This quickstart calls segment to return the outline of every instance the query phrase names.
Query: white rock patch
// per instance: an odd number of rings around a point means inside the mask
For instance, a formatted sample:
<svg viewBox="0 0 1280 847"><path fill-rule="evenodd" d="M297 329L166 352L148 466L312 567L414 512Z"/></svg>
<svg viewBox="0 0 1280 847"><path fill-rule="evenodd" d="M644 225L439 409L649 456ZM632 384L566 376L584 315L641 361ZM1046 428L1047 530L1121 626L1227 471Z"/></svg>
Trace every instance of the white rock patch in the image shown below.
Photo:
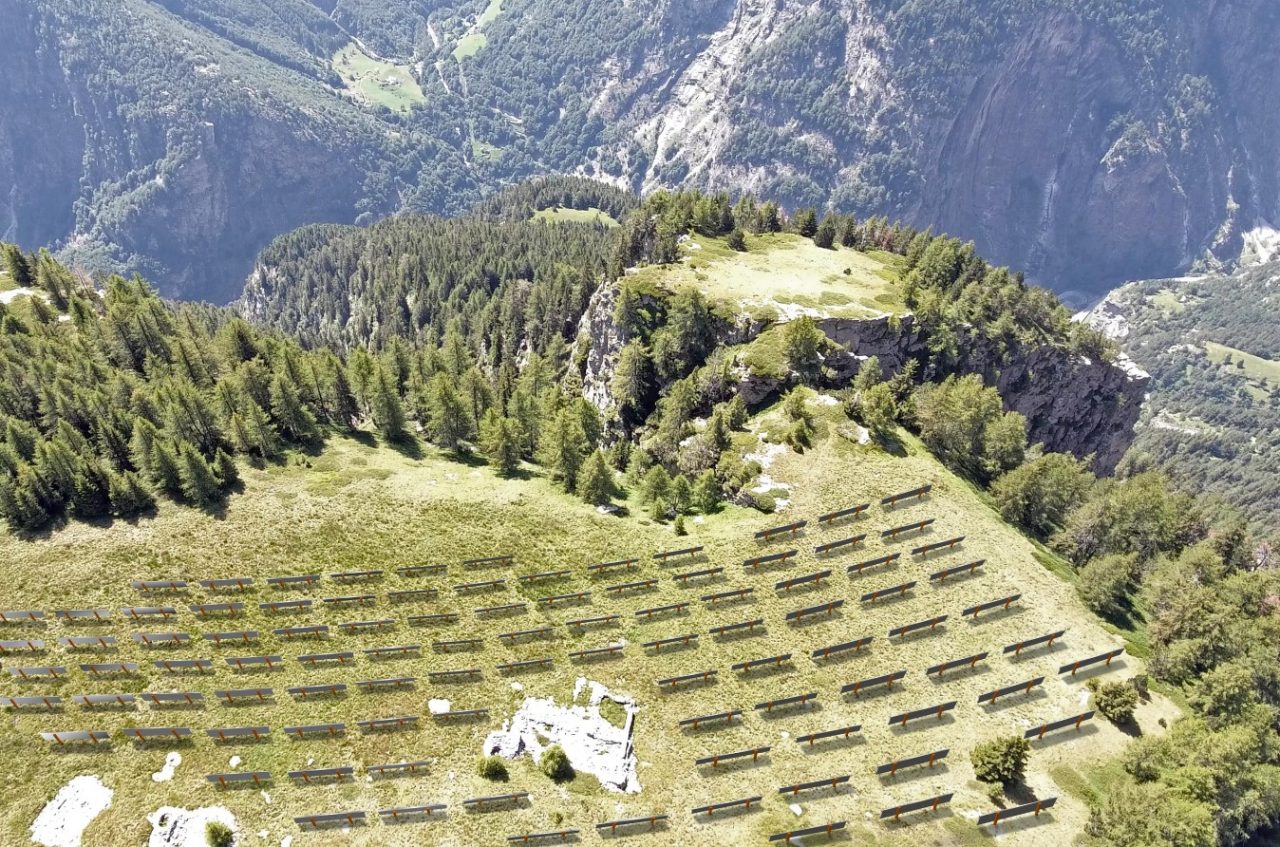
<svg viewBox="0 0 1280 847"><path fill-rule="evenodd" d="M31 826L31 836L33 841L45 847L80 847L83 833L94 818L111 805L113 791L103 784L96 775L76 776L59 790L57 794L41 811Z"/></svg>
<svg viewBox="0 0 1280 847"><path fill-rule="evenodd" d="M193 810L165 806L158 809L146 818L153 825L147 847L207 847L206 826L210 821L218 821L237 831L236 817L227 809L221 806L203 807Z"/></svg>
<svg viewBox="0 0 1280 847"><path fill-rule="evenodd" d="M538 760L546 748L554 744L561 745L575 770L594 775L607 790L637 794L641 789L636 772L637 762L630 738L637 707L632 699L614 693L599 683L579 678L575 686L575 700L585 688L590 692L589 705L559 706L552 698L527 698L513 717L505 723L503 729L492 733L485 740L483 753L513 759L525 753ZM599 707L606 698L624 707L628 715L625 727L616 727L603 717Z"/></svg>
<svg viewBox="0 0 1280 847"><path fill-rule="evenodd" d="M174 751L166 754L164 765L161 770L152 774L153 781L157 783L171 781L175 773L177 767L181 764L182 760L180 753Z"/></svg>
<svg viewBox="0 0 1280 847"><path fill-rule="evenodd" d="M435 715L448 714L451 710L451 702L446 699L432 699L428 701L428 709L430 714Z"/></svg>

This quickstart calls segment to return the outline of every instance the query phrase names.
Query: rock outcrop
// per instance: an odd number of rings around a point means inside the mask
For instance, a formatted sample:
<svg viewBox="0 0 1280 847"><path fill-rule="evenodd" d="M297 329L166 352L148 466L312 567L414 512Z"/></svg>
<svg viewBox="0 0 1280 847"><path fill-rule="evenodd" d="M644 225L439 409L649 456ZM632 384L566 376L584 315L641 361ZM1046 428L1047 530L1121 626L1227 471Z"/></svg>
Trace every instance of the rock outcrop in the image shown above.
<svg viewBox="0 0 1280 847"><path fill-rule="evenodd" d="M1051 451L1069 453L1081 458L1092 456L1095 473L1111 474L1131 443L1151 377L1122 355L1115 363L1094 361L1066 350L1048 346L1003 348L974 333L958 338L959 358L952 372L979 374L1000 392L1007 410L1019 412L1028 420L1029 439ZM827 356L827 369L832 375L832 389L849 383L865 359L876 356L887 375L897 373L913 360L924 363L928 354L927 334L912 315L866 319L824 318L817 321L818 327L840 348ZM618 353L626 342L612 322L612 305L619 289L617 283L603 284L593 297L579 328L580 343L589 344L583 394L606 414L613 411L610 383ZM774 398L791 383L776 376L756 374L739 365L736 391L750 407ZM749 343L762 328L738 323L730 325L721 341L725 346ZM922 379L940 379L945 375L921 371Z"/></svg>

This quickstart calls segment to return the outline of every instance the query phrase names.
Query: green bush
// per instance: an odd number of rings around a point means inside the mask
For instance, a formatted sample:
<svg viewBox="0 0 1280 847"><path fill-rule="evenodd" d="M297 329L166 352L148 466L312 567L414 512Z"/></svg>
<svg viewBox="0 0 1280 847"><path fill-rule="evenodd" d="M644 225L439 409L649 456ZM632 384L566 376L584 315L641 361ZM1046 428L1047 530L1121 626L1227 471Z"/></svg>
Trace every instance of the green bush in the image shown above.
<svg viewBox="0 0 1280 847"><path fill-rule="evenodd" d="M1079 570L1078 590L1083 601L1095 613L1104 617L1113 617L1122 612L1129 592L1133 589L1137 573L1137 557L1133 554L1114 554L1091 560Z"/></svg>
<svg viewBox="0 0 1280 847"><path fill-rule="evenodd" d="M479 758L477 772L484 779L495 782L506 782L509 778L509 773L505 759L492 755Z"/></svg>
<svg viewBox="0 0 1280 847"><path fill-rule="evenodd" d="M1007 785L1021 780L1031 750L1029 741L1019 736L1001 736L980 744L971 751L971 759L977 779L986 783L997 783Z"/></svg>
<svg viewBox="0 0 1280 847"><path fill-rule="evenodd" d="M1102 682L1095 679L1088 682L1088 688L1093 694L1095 706L1100 713L1114 724L1126 724L1131 722L1139 697L1137 689L1129 681L1117 682Z"/></svg>
<svg viewBox="0 0 1280 847"><path fill-rule="evenodd" d="M210 821L206 823L205 833L206 841L209 847L232 847L234 840L234 833L230 827L223 823L218 821Z"/></svg>
<svg viewBox="0 0 1280 847"><path fill-rule="evenodd" d="M560 783L572 780L577 775L562 747L558 745L553 745L544 751L539 761L539 766L543 773L555 782Z"/></svg>

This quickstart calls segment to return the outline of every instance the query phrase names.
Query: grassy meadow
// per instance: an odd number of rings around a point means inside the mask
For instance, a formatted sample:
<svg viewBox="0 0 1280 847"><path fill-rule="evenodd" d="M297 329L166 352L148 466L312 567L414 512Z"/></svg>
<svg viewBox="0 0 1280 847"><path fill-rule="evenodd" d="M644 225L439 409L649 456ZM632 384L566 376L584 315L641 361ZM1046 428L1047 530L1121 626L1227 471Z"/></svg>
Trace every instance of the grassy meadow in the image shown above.
<svg viewBox="0 0 1280 847"><path fill-rule="evenodd" d="M510 835L572 827L596 843L596 822L665 812L672 817L660 842L693 845L762 843L770 833L846 819L854 845L982 844L992 840L970 818L994 807L972 775L967 753L976 742L1086 710L1088 676L1124 677L1143 670L1135 657L1072 679L1057 676L1058 665L1122 643L1083 609L1059 562L1004 524L979 493L950 474L907 435L898 457L859 443L836 406L815 398L815 445L802 455L768 441L783 422L779 409L762 412L737 439L741 452L768 455L765 481L789 504L776 516L732 506L704 519L687 518L688 537L647 519L636 505L626 517L603 514L558 490L532 468L525 479L499 479L483 464L455 462L432 451L415 458L365 440L333 439L323 452L244 472L244 489L215 514L168 504L138 523L72 524L43 538L0 540L4 609L112 608L165 602L180 610L174 621L134 624L118 617L102 626L6 626L3 638L40 638L52 645L43 654L5 657L5 664L67 664L70 678L55 683L2 678L4 694L200 690L207 702L198 708L11 710L0 736L7 764L0 778L7 800L0 812L0 843L28 844L27 828L45 803L76 774L98 774L115 792L114 803L88 828L85 844L139 844L147 839L146 815L161 805L224 805L238 817L243 844L368 845L501 843ZM482 740L530 696L550 696L567 705L580 675L637 699L634 739L641 793L607 794L589 774L556 786L525 757L512 763L508 784L487 783L475 773ZM1084 825L1083 796L1106 788L1104 767L1130 739L1100 719L1034 744L1025 796L1061 798L1052 813L1002 826L1000 840L1013 845L1058 845ZM755 531L928 484L933 495L889 512L876 505L856 519L764 545L751 539ZM241 597L194 590L160 600L134 592L129 580L254 576L258 585ZM298 701L284 693L287 686L417 676L413 690ZM394 630L289 643L270 635L274 627L394 617ZM383 579L346 587L326 578L307 591L267 587L267 576L385 568ZM367 810L371 824L345 831L298 832L295 814ZM112 729L110 748L53 750L36 733L72 729ZM270 770L275 780L267 789L217 790L204 774L229 771L231 756L242 757L238 770ZM445 817L392 827L377 822L376 809L430 802L448 803ZM190 743L135 745L120 734L131 726L190 726L196 735ZM292 785L286 770L355 764L357 778L342 785ZM880 809L954 791L951 807L883 825ZM532 803L504 813L463 811L463 798L529 790ZM876 764L945 748L952 752L944 764L877 779ZM448 698L455 709L489 707L487 722L440 724L426 714L427 699ZM208 727L269 724L268 743L215 744L203 733ZM900 669L909 671L904 684L851 699L838 695L841 684ZM119 649L75 656L56 646L59 635L114 633ZM142 661L137 677L94 681L75 668L81 661ZM345 739L294 741L282 734L283 725L346 721ZM765 745L773 750L754 764L697 769L696 757ZM275 703L229 707L213 699L214 689L273 686ZM1034 650L1011 662L999 652L1004 645L1060 628L1068 633L1051 651ZM434 763L424 776L370 779L362 765L422 759ZM952 700L960 704L947 718L891 728L890 714ZM149 665L163 657L213 657L213 673L168 676ZM1039 676L1048 678L1038 692L978 707L977 693ZM765 798L752 812L694 819L691 807L753 795ZM247 612L234 619L199 621L186 605L243 598ZM230 671L224 655L283 654L285 668L257 673ZM358 719L421 715L417 730L367 735L353 725ZM840 598L846 601L841 613L797 627L783 622L788 611ZM164 630L191 632L186 648L140 649L129 633ZM811 650L866 635L876 637L869 651L823 662L808 657ZM888 628L942 614L951 617L937 633L889 643ZM715 668L716 683L662 694L655 679ZM213 647L198 632L258 628L263 639L255 645ZM679 719L741 707L745 721L681 732ZM817 706L765 716L753 703L817 691ZM992 655L973 670L926 679L926 666L983 651ZM857 723L864 728L854 739L800 747L794 736ZM927 574L974 558L987 560L979 575L932 586ZM850 785L782 799L779 786L848 774ZM298 654L354 649L357 661L345 667L305 668ZM1023 598L1008 611L961 620L961 608L1017 592ZM699 647L648 655L640 643L700 632ZM789 652L791 663L741 678L729 664ZM782 566L744 573L743 559L794 547L800 554ZM897 566L848 577L846 565L892 551L904 553ZM880 529L935 517L931 532L882 544ZM775 592L775 581L830 568L834 575L815 588ZM592 590L589 605L544 609L531 602L538 596ZM866 532L868 541L841 555L816 560L814 545ZM419 657L370 661L361 648L422 643ZM317 600L309 613L270 615L257 603L295 597ZM766 623L752 635L718 640L708 628L757 617ZM967 538L956 551L915 560L910 547L959 535ZM860 604L861 593L911 580L920 584L900 599ZM573 634L564 621L621 612L621 625ZM554 625L554 638L509 646L496 633ZM432 684L428 670L480 667L475 683ZM1177 709L1158 696L1138 711L1145 733ZM553 670L502 675L497 663L552 656ZM586 564L641 556L636 570L593 578ZM703 559L659 564L652 553L697 544L707 547ZM574 663L570 650L625 643L616 659ZM432 640L482 637L483 649L451 654L433 652ZM463 571L461 559L514 554L510 569ZM708 607L700 594L754 586L753 599ZM455 583L507 577L505 591L458 596ZM323 596L378 594L373 607L335 608L318 602ZM436 601L391 603L388 590L439 587ZM408 615L458 611L456 626L410 627ZM687 614L640 621L635 610L689 600ZM474 608L529 600L523 614L483 620ZM657 590L614 597L605 585L657 577ZM446 562L442 576L400 578L395 567ZM172 782L152 782L170 748L184 756ZM515 575L563 569L572 576L535 586L516 582ZM682 585L671 574L722 565L723 575Z"/></svg>
<svg viewBox="0 0 1280 847"><path fill-rule="evenodd" d="M608 213L595 207L590 207L586 209L577 209L566 207L555 207L536 211L531 219L554 223L599 223L609 227L615 227L620 224Z"/></svg>
<svg viewBox="0 0 1280 847"><path fill-rule="evenodd" d="M901 257L864 253L848 248L819 249L810 239L782 233L747 237L747 252L731 251L724 238L692 237L682 245L684 261L678 265L652 266L640 269L633 278L654 282L674 291L687 286L698 287L710 300L730 304L745 312L789 318L805 314L850 318L869 318L906 311L895 284Z"/></svg>
<svg viewBox="0 0 1280 847"><path fill-rule="evenodd" d="M503 0L489 0L488 4L477 18L476 22L458 42L453 52L453 56L457 61L461 62L475 54L487 44L487 37L483 31L486 26L498 17L502 10Z"/></svg>
<svg viewBox="0 0 1280 847"><path fill-rule="evenodd" d="M372 57L352 43L338 51L331 60L332 66L343 80L349 92L368 103L394 111L407 112L416 105L426 101L420 86L407 65L399 65Z"/></svg>

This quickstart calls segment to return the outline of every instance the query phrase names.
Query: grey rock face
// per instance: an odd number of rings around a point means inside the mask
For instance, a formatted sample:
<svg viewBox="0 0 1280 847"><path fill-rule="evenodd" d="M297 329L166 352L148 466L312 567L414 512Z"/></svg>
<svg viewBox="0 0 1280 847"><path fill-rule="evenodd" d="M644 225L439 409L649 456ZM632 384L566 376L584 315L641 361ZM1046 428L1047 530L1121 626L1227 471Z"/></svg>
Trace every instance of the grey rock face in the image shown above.
<svg viewBox="0 0 1280 847"><path fill-rule="evenodd" d="M955 372L978 374L999 390L1007 410L1019 412L1028 420L1029 439L1051 451L1069 453L1080 458L1093 456L1093 469L1100 474L1112 473L1132 441L1150 377L1124 356L1115 363L1096 361L1053 347L1016 347L1002 351L986 340L970 333L959 338L960 355ZM927 356L927 336L912 314L897 319L886 317L862 320L839 318L820 319L817 326L842 349L828 357L827 364L835 376L832 388L847 386L865 359L876 355L888 376L902 370L910 360L923 361ZM609 387L618 353L626 342L612 322L612 305L619 289L616 283L607 283L596 292L579 328L580 343L590 343L583 393L606 415L614 409ZM738 365L736 391L750 407L768 401L791 384L788 380L754 373ZM735 325L726 344L748 343L761 329ZM938 378L942 375L924 373L924 378Z"/></svg>

